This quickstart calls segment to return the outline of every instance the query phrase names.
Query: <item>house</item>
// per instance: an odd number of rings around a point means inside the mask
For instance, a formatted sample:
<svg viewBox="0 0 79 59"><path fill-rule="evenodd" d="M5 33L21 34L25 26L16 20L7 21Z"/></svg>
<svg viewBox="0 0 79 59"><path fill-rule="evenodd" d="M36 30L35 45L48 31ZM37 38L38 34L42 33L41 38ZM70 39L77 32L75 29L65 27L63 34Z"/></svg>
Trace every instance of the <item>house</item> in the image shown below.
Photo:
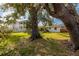
<svg viewBox="0 0 79 59"><path fill-rule="evenodd" d="M55 24L52 26L47 26L47 28L49 31L50 32L67 32L67 30L65 26L63 25L59 25Z"/></svg>
<svg viewBox="0 0 79 59"><path fill-rule="evenodd" d="M58 25L55 25L51 26L47 26L47 28L49 31L50 32L60 32L60 27Z"/></svg>
<svg viewBox="0 0 79 59"><path fill-rule="evenodd" d="M25 32L26 30L26 29L22 23L21 22L23 21L16 21L16 23L8 25L8 28L16 32Z"/></svg>

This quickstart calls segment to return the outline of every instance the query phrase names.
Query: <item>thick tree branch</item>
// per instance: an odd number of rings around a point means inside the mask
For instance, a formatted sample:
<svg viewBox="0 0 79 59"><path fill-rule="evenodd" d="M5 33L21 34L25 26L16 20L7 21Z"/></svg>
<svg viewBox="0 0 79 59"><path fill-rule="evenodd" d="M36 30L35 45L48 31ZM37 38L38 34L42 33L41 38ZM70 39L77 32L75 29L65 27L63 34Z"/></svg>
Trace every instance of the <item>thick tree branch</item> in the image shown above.
<svg viewBox="0 0 79 59"><path fill-rule="evenodd" d="M51 8L55 9L53 10L50 9L50 5L49 4L45 4L45 9L48 11L46 12L50 12L48 13L54 17L58 18L63 16L65 14L64 10L65 12L65 9L64 4L60 4L56 3L58 4L54 3L56 4L51 4Z"/></svg>

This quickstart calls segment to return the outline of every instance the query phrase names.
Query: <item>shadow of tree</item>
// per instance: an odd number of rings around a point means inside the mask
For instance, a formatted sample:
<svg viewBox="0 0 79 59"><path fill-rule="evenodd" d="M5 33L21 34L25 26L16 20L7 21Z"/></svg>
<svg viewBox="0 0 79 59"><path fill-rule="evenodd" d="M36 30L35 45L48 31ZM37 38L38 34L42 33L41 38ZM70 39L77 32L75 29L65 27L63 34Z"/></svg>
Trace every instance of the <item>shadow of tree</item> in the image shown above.
<svg viewBox="0 0 79 59"><path fill-rule="evenodd" d="M5 46L4 49L5 50L4 53L1 55L8 56L21 56L19 55L24 56L66 56L75 55L79 55L77 51L76 54L71 51L69 45L71 43L67 41L69 40L58 40L50 38L43 39L39 39L32 41L30 39L26 38L18 38L15 40L16 39L12 39L12 40L10 39L12 42L15 41L13 42L17 41L15 42L17 43L11 43L11 45L7 45L6 47ZM9 47L8 51L6 48L8 46Z"/></svg>
<svg viewBox="0 0 79 59"><path fill-rule="evenodd" d="M68 51L70 51L67 46L68 45L63 45L66 44L68 41L67 40L65 41L64 40L62 41L56 40L49 38L45 39L38 39L34 41L30 41L29 39L24 39L26 40L21 39L18 46L19 53L22 55L30 55L34 56L41 55L43 56L48 55L54 55L52 56L61 55L59 56L66 55L71 55L71 52ZM63 42L67 42L65 43ZM62 43L61 44L61 42L62 42Z"/></svg>

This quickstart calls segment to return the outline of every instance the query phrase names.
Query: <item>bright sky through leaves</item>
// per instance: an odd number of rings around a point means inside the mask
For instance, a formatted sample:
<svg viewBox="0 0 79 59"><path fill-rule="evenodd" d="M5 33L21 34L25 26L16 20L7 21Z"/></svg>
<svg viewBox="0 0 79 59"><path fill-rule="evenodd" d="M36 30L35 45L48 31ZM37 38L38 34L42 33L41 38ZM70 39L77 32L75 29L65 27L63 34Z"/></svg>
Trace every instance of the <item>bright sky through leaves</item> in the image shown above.
<svg viewBox="0 0 79 59"><path fill-rule="evenodd" d="M10 14L15 12L11 9L6 10L6 12L2 12L1 8L0 10L0 15L1 17L5 17L7 15L12 15ZM54 18L54 22L53 20L54 24L63 24L63 22L61 20ZM22 20L27 20L28 18L28 13L26 13L26 16L22 16L21 18ZM79 15L79 3L76 8L76 9ZM0 3L0 7L1 6L4 4ZM42 23L38 24L41 25L42 25ZM24 18L25 18L26 19L24 19Z"/></svg>

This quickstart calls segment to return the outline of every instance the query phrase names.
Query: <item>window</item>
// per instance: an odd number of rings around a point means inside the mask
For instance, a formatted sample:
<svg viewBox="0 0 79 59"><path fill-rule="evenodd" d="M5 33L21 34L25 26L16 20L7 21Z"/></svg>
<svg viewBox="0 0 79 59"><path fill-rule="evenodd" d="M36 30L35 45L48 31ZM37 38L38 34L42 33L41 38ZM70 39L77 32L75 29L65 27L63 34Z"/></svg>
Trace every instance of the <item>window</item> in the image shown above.
<svg viewBox="0 0 79 59"><path fill-rule="evenodd" d="M55 27L54 30L57 30L57 27Z"/></svg>

